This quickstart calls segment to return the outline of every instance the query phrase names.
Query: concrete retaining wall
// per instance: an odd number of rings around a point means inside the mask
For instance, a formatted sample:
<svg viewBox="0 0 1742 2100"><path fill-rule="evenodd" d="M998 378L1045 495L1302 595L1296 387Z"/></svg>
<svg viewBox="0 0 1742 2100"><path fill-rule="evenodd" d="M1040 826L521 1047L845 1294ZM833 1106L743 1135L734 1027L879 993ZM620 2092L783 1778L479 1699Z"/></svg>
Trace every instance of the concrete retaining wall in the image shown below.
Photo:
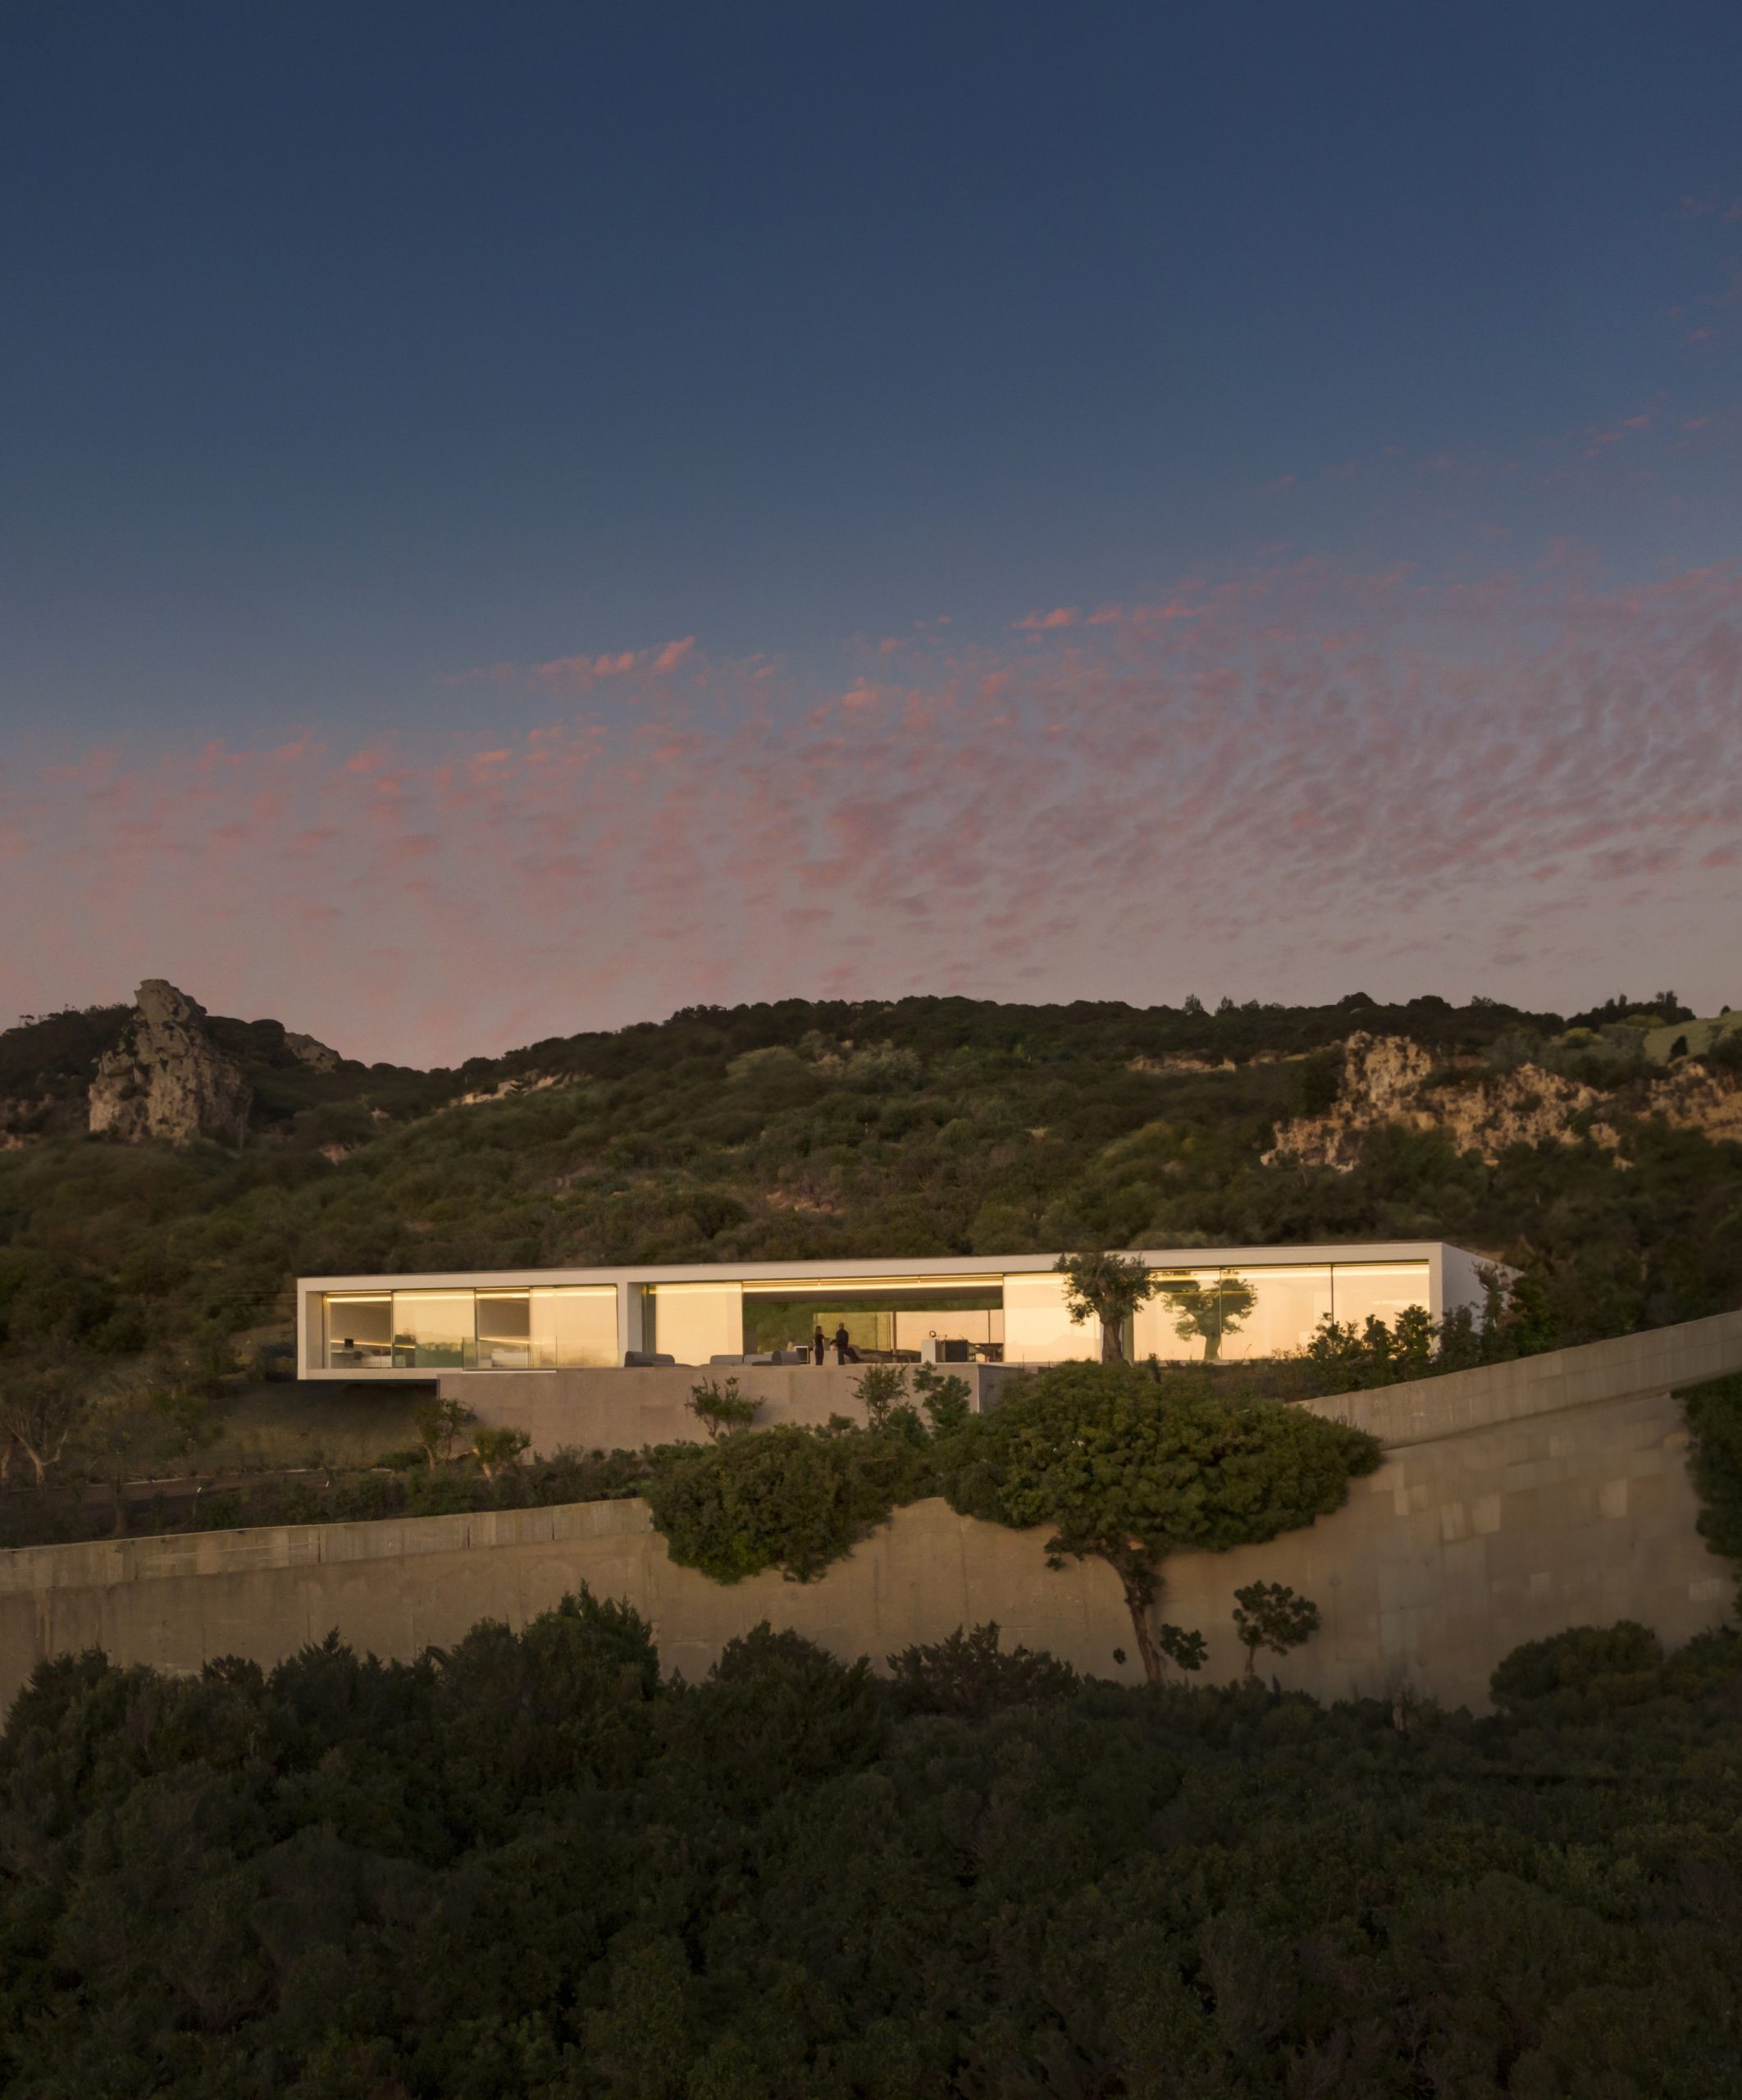
<svg viewBox="0 0 1742 2100"><path fill-rule="evenodd" d="M865 1412L853 1390L864 1373L864 1365L837 1366L832 1360L822 1366L619 1367L551 1372L467 1372L440 1379L441 1396L463 1401L487 1425L518 1427L530 1432L534 1455L548 1454L560 1447L639 1450L644 1445L700 1440L704 1434L688 1404L694 1386L703 1378L736 1379L741 1396L760 1402L759 1428L780 1423L825 1424L833 1414L863 1423ZM963 1378L975 1409L994 1404L1001 1385L1021 1367L975 1364L940 1367L942 1373Z"/></svg>
<svg viewBox="0 0 1742 2100"><path fill-rule="evenodd" d="M1323 1411L1372 1428L1389 1445L1382 1469L1354 1485L1346 1508L1306 1532L1224 1555L1179 1554L1167 1563L1161 1615L1209 1637L1211 1678L1231 1677L1243 1659L1230 1626L1234 1590L1254 1578L1287 1582L1320 1604L1323 1629L1276 1673L1321 1696L1419 1690L1451 1702L1481 1703L1493 1664L1516 1644L1576 1623L1635 1617L1678 1642L1723 1618L1735 1572L1704 1549L1685 1463L1686 1434L1670 1388L1742 1367L1742 1315L1729 1316L1425 1383L1320 1403ZM100 1645L116 1659L189 1670L223 1653L272 1662L335 1628L357 1646L399 1659L455 1640L482 1616L518 1624L581 1584L628 1600L650 1618L668 1666L700 1673L727 1640L765 1617L810 1634L843 1656L873 1656L991 1618L1019 1639L1102 1674L1135 1678L1131 1632L1115 1578L1098 1563L1048 1570L1042 1532L1020 1534L960 1518L936 1500L908 1508L817 1583L800 1586L770 1573L729 1588L672 1564L639 1501L529 1511L90 1543L0 1553L0 1696L8 1701L40 1658Z"/></svg>

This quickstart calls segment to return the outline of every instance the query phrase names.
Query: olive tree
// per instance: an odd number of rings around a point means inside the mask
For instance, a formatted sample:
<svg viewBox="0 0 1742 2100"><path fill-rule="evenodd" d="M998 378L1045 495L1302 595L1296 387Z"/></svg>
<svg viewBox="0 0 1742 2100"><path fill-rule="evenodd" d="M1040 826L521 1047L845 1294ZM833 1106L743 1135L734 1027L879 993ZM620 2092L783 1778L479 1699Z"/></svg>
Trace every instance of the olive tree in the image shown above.
<svg viewBox="0 0 1742 2100"><path fill-rule="evenodd" d="M1101 1322L1102 1335L1101 1361L1114 1363L1124 1363L1123 1334L1126 1321L1160 1289L1160 1280L1152 1276L1140 1258L1101 1251L1061 1255L1054 1267L1065 1277L1065 1308L1074 1324L1083 1324L1093 1317Z"/></svg>
<svg viewBox="0 0 1742 2100"><path fill-rule="evenodd" d="M529 1448L531 1441L530 1433L517 1427L480 1426L472 1430L472 1450L486 1478L494 1481L499 1472L514 1467Z"/></svg>
<svg viewBox="0 0 1742 2100"><path fill-rule="evenodd" d="M1057 1567L1065 1557L1101 1559L1119 1577L1147 1677L1160 1681L1161 1655L1150 1619L1162 1560L1182 1547L1219 1551L1265 1541L1311 1523L1342 1504L1349 1478L1377 1467L1379 1447L1370 1436L1297 1407L1275 1401L1222 1397L1205 1384L1160 1386L1130 1367L1080 1363L1057 1365L1010 1386L996 1412L976 1418L960 1437L946 1491L958 1509L1023 1528L1049 1523L1048 1559Z"/></svg>
<svg viewBox="0 0 1742 2100"><path fill-rule="evenodd" d="M453 1457L455 1444L463 1431L476 1420L474 1410L458 1400L437 1398L419 1410L414 1421L422 1448L431 1470Z"/></svg>

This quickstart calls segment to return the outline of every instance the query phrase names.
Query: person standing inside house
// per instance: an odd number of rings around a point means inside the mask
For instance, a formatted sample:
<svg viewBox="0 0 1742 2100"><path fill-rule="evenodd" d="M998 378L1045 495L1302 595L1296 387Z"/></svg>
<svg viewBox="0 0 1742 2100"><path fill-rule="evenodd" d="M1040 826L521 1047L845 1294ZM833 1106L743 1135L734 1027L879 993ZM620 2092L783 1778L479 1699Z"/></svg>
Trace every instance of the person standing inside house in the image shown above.
<svg viewBox="0 0 1742 2100"><path fill-rule="evenodd" d="M833 1339L837 1365L843 1366L851 1360L857 1360L856 1353L851 1348L849 1335L843 1319L837 1327Z"/></svg>
<svg viewBox="0 0 1742 2100"><path fill-rule="evenodd" d="M824 1331L819 1323L815 1327L813 1340L813 1353L814 1363L819 1367L823 1363L827 1344Z"/></svg>

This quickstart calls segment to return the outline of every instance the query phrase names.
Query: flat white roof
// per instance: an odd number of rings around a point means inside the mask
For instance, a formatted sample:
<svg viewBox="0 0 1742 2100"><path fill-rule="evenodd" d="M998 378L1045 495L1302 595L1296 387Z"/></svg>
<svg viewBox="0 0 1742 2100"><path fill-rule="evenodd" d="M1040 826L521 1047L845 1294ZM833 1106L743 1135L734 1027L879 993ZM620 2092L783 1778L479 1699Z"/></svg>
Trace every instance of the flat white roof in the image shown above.
<svg viewBox="0 0 1742 2100"><path fill-rule="evenodd" d="M1000 1256L970 1255L894 1258L863 1258L845 1256L818 1261L734 1262L700 1264L636 1264L586 1267L547 1267L300 1277L301 1291L373 1289L458 1288L482 1282L508 1287L542 1284L642 1284L667 1282L905 1279L927 1276L998 1276L1051 1271L1060 1257L1046 1253ZM1432 1262L1447 1250L1448 1242L1399 1242L1125 1249L1156 1269L1231 1268L1364 1262Z"/></svg>

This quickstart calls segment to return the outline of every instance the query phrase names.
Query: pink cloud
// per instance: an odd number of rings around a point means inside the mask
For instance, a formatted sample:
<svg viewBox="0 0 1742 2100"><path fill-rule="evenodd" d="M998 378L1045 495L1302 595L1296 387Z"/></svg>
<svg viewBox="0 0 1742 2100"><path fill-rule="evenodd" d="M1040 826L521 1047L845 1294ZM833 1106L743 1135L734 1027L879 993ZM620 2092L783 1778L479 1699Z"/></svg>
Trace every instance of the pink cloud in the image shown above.
<svg viewBox="0 0 1742 2100"><path fill-rule="evenodd" d="M1577 553L1531 573L1437 582L1403 564L1366 573L1296 560L1181 587L1179 596L1074 624L1056 648L915 641L898 684L769 691L761 665L684 657L708 687L666 678L616 726L550 714L524 730L417 753L383 739L335 750L314 733L272 751L92 751L71 767L0 774L0 829L21 912L0 976L17 1010L116 996L144 975L170 975L219 1011L274 1014L360 1054L436 1060L705 1000L782 997L837 984L857 993L1177 998L1194 984L1267 997L1483 988L1540 1003L1580 1003L1609 981L1667 978L1713 1006L1742 987L1735 870L1742 825L1742 572L1717 567L1609 589Z"/></svg>
<svg viewBox="0 0 1742 2100"><path fill-rule="evenodd" d="M501 687L522 687L536 692L586 693L602 680L670 677L684 665L696 646L693 634L645 649L578 654L531 664L502 662L449 675L443 682L454 686L483 682Z"/></svg>
<svg viewBox="0 0 1742 2100"><path fill-rule="evenodd" d="M1079 617L1078 609L1073 607L1060 607L1043 614L1032 614L1013 624L1016 631L1043 632L1067 628L1075 625Z"/></svg>

